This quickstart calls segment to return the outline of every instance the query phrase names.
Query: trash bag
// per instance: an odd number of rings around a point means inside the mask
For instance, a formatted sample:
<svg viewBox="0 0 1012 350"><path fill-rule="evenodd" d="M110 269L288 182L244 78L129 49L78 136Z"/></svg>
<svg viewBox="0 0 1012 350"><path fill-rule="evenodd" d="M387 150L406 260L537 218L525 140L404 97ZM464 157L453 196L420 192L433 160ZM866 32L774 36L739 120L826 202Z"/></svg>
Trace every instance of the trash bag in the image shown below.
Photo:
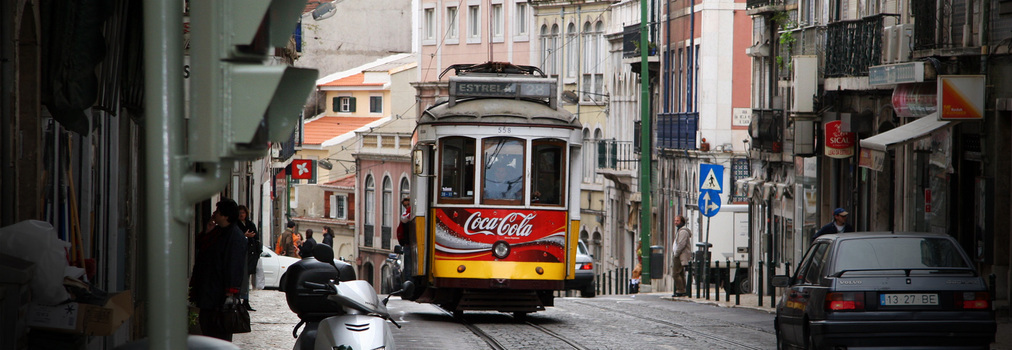
<svg viewBox="0 0 1012 350"><path fill-rule="evenodd" d="M36 220L27 220L0 229L0 253L17 257L35 264L34 275L30 284L31 288L33 301L45 305L56 305L67 300L69 295L63 285L65 271L68 266L66 258L66 249L70 247L70 243L58 239L55 228L49 223Z"/></svg>

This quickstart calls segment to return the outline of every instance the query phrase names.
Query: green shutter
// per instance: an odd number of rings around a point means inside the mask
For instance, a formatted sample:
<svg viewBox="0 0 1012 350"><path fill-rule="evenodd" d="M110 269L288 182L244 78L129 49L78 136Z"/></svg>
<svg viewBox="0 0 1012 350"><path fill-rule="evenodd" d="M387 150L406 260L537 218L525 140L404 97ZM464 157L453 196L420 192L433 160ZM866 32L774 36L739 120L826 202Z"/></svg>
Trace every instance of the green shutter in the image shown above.
<svg viewBox="0 0 1012 350"><path fill-rule="evenodd" d="M333 112L339 112L340 106L340 101L341 103L340 97L334 97L332 100L332 108Z"/></svg>
<svg viewBox="0 0 1012 350"><path fill-rule="evenodd" d="M348 97L349 101L349 112L355 112L356 110L356 98L352 97Z"/></svg>

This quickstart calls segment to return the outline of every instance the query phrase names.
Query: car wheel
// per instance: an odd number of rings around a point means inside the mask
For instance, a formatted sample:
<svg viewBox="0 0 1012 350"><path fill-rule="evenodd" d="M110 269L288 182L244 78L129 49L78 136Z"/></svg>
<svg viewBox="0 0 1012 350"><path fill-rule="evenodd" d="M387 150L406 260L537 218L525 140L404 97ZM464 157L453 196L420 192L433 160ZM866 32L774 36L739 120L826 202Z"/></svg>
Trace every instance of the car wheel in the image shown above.
<svg viewBox="0 0 1012 350"><path fill-rule="evenodd" d="M817 350L822 349L821 344L816 343L815 339L811 332L809 327L806 326L804 331L805 337L805 349L813 350Z"/></svg>
<svg viewBox="0 0 1012 350"><path fill-rule="evenodd" d="M585 298L590 298L595 297L596 293L596 292L593 285L588 285L581 290L581 296Z"/></svg>
<svg viewBox="0 0 1012 350"><path fill-rule="evenodd" d="M777 326L776 332L777 350L786 350L791 348L782 335L780 330Z"/></svg>

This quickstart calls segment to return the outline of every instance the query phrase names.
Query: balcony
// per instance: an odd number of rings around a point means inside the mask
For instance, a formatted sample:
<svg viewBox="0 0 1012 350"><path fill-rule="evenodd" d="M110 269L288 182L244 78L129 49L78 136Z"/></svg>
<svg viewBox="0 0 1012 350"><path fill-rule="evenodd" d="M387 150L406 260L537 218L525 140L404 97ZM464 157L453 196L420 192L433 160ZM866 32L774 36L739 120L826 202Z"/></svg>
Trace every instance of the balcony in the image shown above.
<svg viewBox="0 0 1012 350"><path fill-rule="evenodd" d="M631 141L620 141L614 140L591 140L584 143L584 150L596 149L596 156L594 160L596 173L601 175L610 180L614 181L618 186L624 190L629 190L632 184L632 180L639 167L640 157L635 142Z"/></svg>
<svg viewBox="0 0 1012 350"><path fill-rule="evenodd" d="M888 14L880 14L857 20L842 21L832 23L827 26L826 34L825 77L846 77L867 76L869 67L881 64L883 47L883 19Z"/></svg>
<svg viewBox="0 0 1012 350"><path fill-rule="evenodd" d="M657 140L657 146L661 148L687 150L693 150L697 149L696 140L696 133L698 129L698 124L699 116L698 112L684 112L680 113L662 113L658 114L656 130Z"/></svg>
<svg viewBox="0 0 1012 350"><path fill-rule="evenodd" d="M640 41L640 27L638 23L633 25L625 26L623 32L623 58L627 58L640 57L641 53L639 45ZM657 50L656 45L650 41L648 49L649 49L648 56L657 56Z"/></svg>
<svg viewBox="0 0 1012 350"><path fill-rule="evenodd" d="M746 7L750 16L769 14L776 12L785 10L785 0L747 0Z"/></svg>

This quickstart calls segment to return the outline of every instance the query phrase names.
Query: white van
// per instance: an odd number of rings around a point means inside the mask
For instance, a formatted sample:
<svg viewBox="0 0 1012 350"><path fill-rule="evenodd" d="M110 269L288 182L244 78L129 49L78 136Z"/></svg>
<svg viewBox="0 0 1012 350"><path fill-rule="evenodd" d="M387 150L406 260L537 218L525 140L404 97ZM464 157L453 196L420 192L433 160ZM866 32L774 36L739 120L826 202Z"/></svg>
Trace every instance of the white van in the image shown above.
<svg viewBox="0 0 1012 350"><path fill-rule="evenodd" d="M726 204L721 206L719 212L712 217L700 216L700 231L698 235L697 251L708 242L710 246L710 283L715 283L719 272L722 287L732 293L750 293L752 288L749 273L750 251L749 222L750 224L749 205L735 204ZM720 269L712 269L718 265L715 261L719 261ZM702 256L697 252L696 257Z"/></svg>

